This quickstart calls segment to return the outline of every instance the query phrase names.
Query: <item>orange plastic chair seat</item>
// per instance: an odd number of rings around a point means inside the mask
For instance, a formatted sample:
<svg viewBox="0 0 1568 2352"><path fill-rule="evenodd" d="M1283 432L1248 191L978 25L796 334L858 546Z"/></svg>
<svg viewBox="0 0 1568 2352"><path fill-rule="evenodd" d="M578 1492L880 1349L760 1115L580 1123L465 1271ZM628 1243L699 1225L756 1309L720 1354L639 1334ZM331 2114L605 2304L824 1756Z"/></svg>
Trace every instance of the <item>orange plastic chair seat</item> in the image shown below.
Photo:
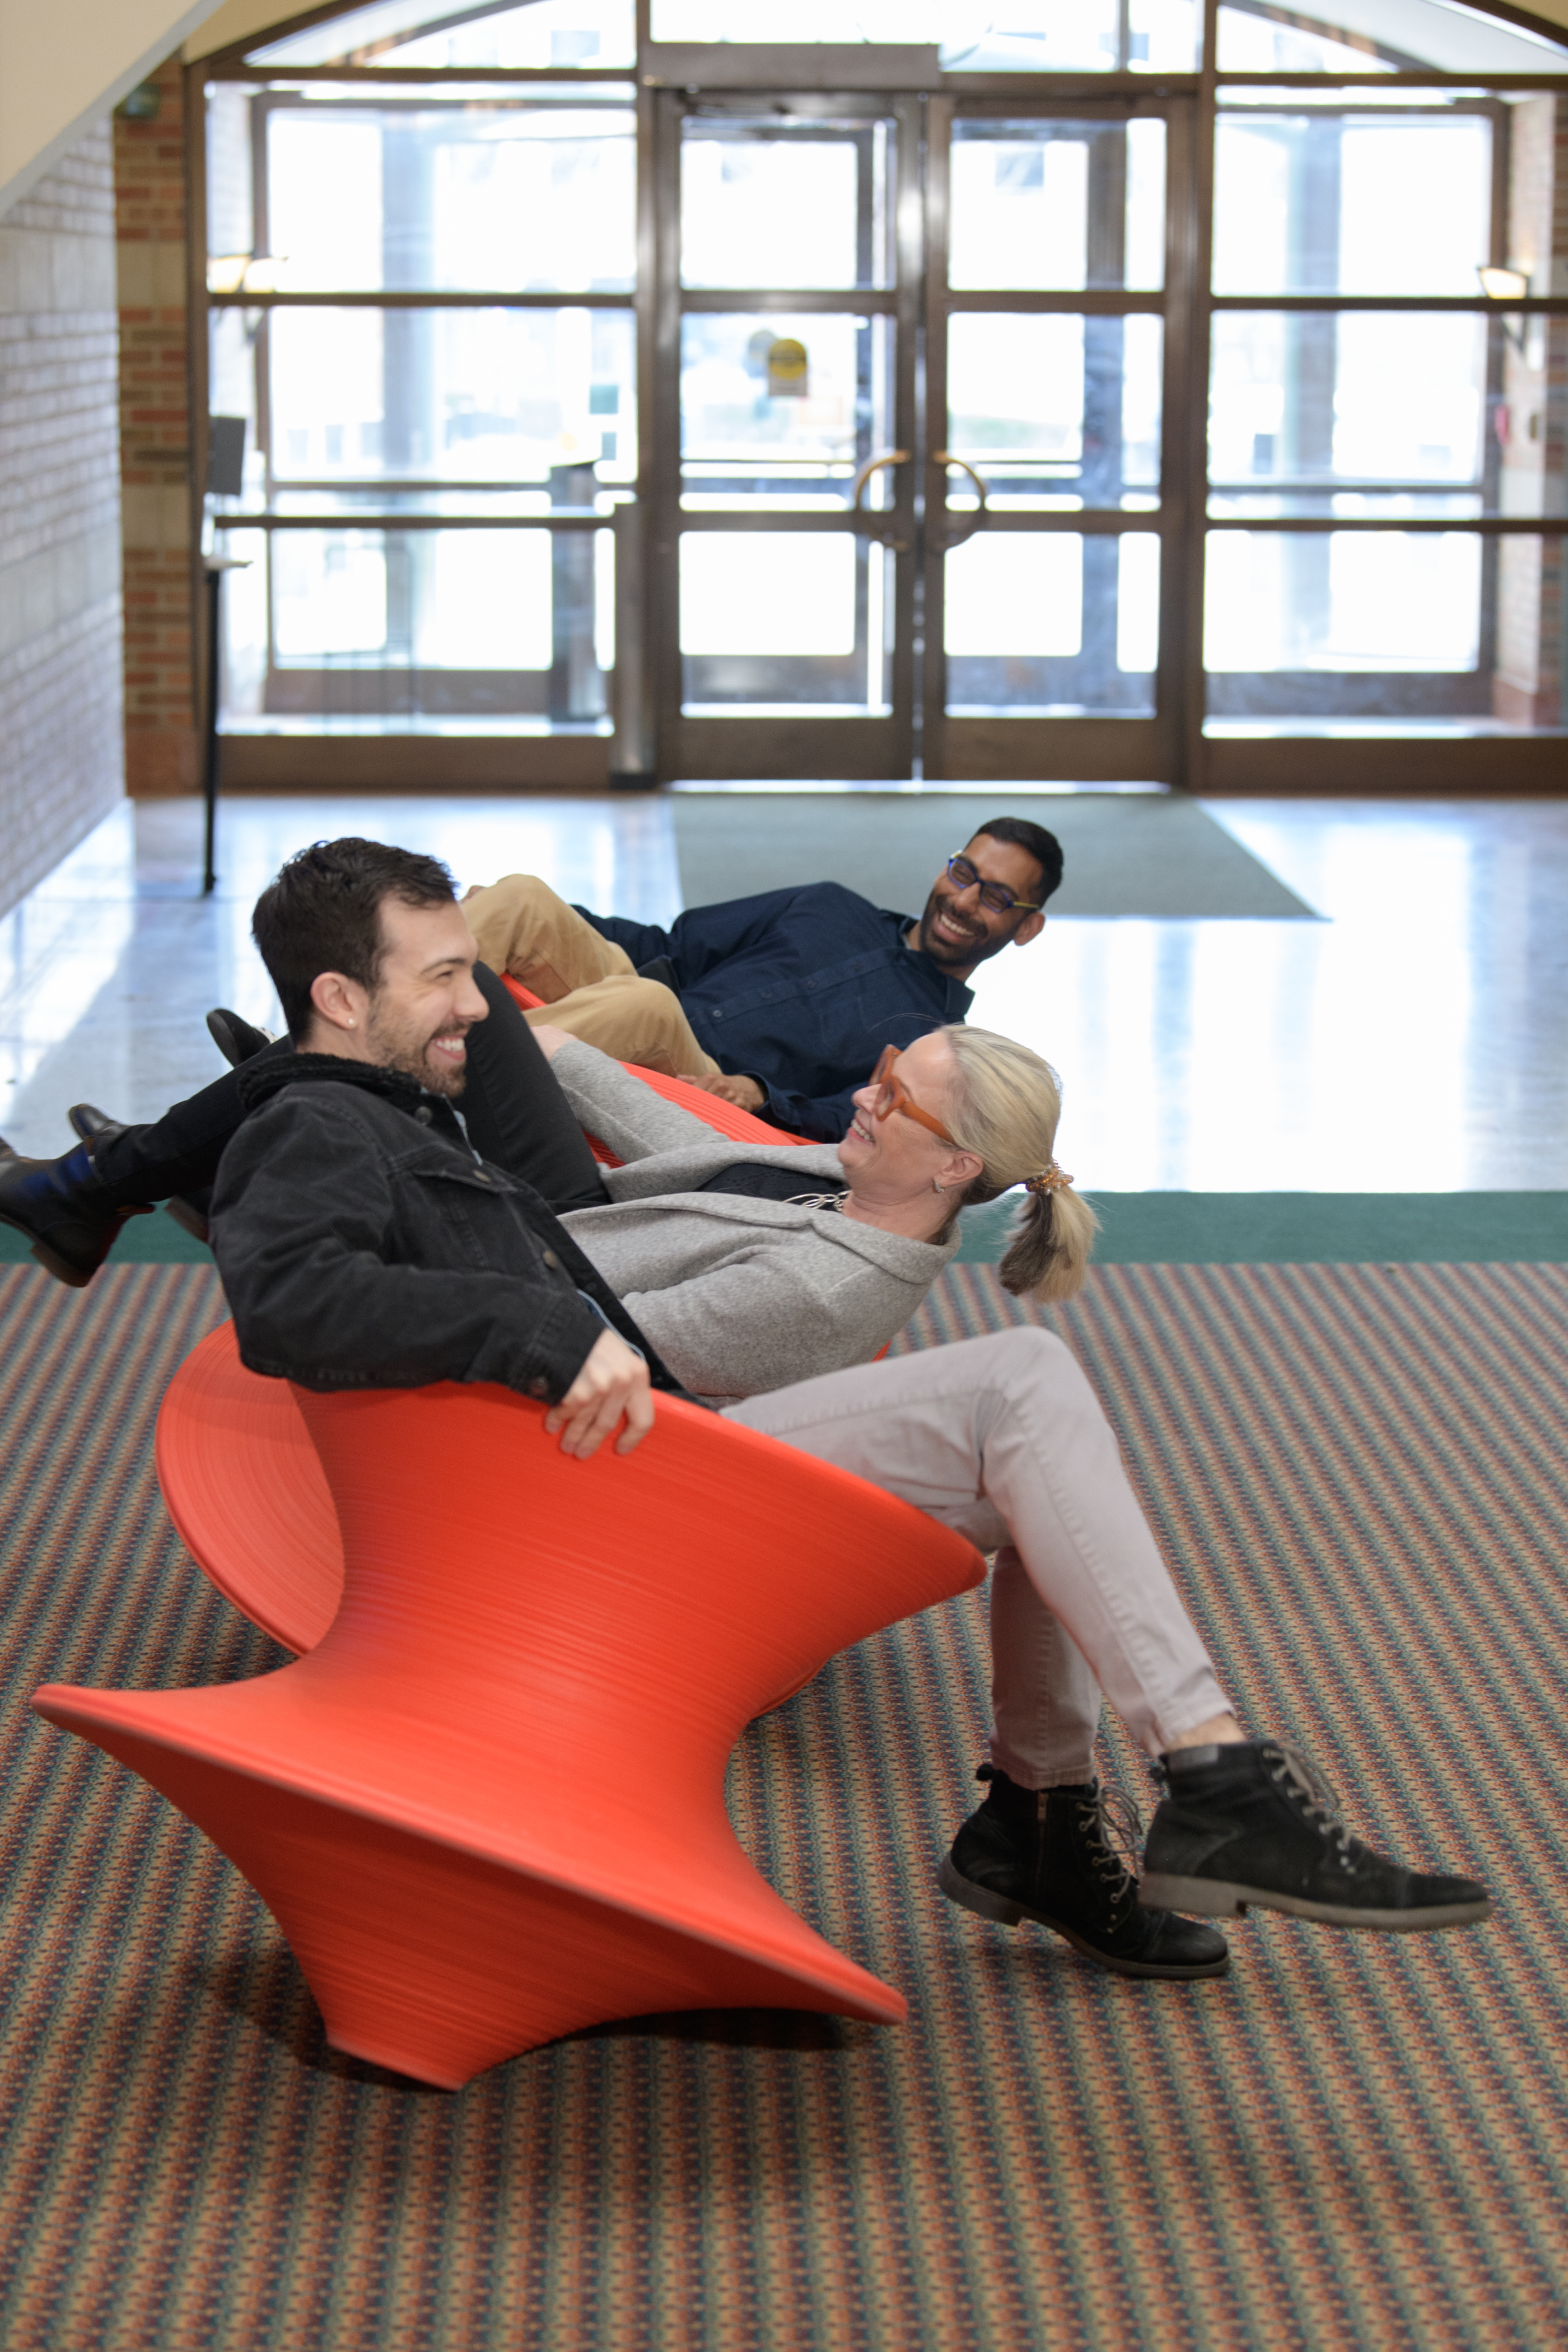
<svg viewBox="0 0 1568 2352"><path fill-rule="evenodd" d="M293 1398L342 1535L343 1603L310 1654L273 1674L210 1690L106 1692L47 1685L33 1705L140 1772L213 1837L268 1904L301 1963L338 2049L447 2086L542 2041L610 2018L689 2006L784 2005L892 2021L904 2014L902 1997L832 1949L767 1886L737 1845L723 1803L724 1762L743 1725L846 1643L979 1580L984 1566L964 1540L858 1479L673 1399L658 1398L656 1431L634 1456L569 1462L542 1429L544 1409L500 1389L442 1386ZM291 1426L278 1418L269 1457L279 1484L296 1474L308 1528L320 1500ZM204 1524L220 1556L237 1530L211 1494L186 1495L183 1526ZM218 1426L244 1389L220 1378L189 1384ZM226 1328L195 1351L209 1364L233 1351Z"/></svg>
<svg viewBox="0 0 1568 2352"><path fill-rule="evenodd" d="M155 1438L156 1469L163 1498L177 1532L205 1575L241 1613L297 1656L314 1649L337 1615L344 1580L342 1541L331 1493L293 1389L286 1381L253 1375L240 1363L233 1324L226 1323L206 1337L178 1368L161 1405Z"/></svg>

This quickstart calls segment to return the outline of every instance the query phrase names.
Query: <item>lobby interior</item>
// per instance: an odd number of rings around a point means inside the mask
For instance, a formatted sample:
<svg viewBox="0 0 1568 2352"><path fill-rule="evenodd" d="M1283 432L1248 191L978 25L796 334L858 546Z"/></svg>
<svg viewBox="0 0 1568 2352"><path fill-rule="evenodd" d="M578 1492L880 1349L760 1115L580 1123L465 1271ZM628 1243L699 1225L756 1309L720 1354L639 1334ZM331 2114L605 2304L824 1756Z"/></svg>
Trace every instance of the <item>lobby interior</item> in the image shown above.
<svg viewBox="0 0 1568 2352"><path fill-rule="evenodd" d="M0 0L16 100L0 110L0 1138L25 1155L64 1152L74 1103L140 1121L220 1075L208 1007L282 1026L248 916L278 864L309 840L361 833L443 857L461 888L522 870L591 908L667 925L687 906L816 876L911 913L964 819L1020 813L1062 832L1068 875L1038 941L981 967L972 1020L1029 1043L1062 1074L1061 1160L1106 1207L1103 1265L1058 1325L1086 1363L1204 1627L1258 1706L1283 1706L1378 1833L1477 1857L1507 1902L1491 1938L1341 1938L1238 1921L1234 1976L1178 2010L941 1909L925 1850L963 1807L984 1698L984 1617L959 1602L847 1653L736 1749L727 1798L746 1850L793 1904L911 1995L899 2032L742 2011L623 2021L528 2054L444 2099L331 2052L288 1946L238 1874L146 1789L26 1713L35 1684L237 1680L284 1657L198 1579L158 1496L153 1427L174 1366L226 1311L209 1255L162 1216L139 1220L88 1292L62 1292L0 1227L0 1587L16 1652L0 1734L26 1801L0 1905L19 2068L0 2144L0 2340L21 2347L801 2347L1546 2343L1568 2326L1561 1938L1563 1556L1568 1211L1568 1L1340 0L1322 16L1258 0L369 0L280 15L277 0L69 0L47 16ZM1028 1318L995 1287L990 1225L894 1353ZM1141 1761L1113 1731L1106 1768L1149 1799Z"/></svg>

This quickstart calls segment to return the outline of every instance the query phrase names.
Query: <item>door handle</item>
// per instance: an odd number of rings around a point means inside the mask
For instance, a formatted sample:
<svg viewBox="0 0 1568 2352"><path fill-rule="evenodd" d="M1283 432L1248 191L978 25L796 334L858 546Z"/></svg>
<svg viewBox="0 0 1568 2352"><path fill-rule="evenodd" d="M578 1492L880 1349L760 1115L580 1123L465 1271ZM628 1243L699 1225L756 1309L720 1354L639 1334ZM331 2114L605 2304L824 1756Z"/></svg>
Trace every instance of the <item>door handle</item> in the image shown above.
<svg viewBox="0 0 1568 2352"><path fill-rule="evenodd" d="M852 514L864 517L868 527L872 520L861 505L862 495L872 475L884 467L894 467L909 462L910 452L899 449L889 449L873 456L861 465L855 475L851 490L850 510ZM895 552L908 552L909 542L895 540L885 543L890 544Z"/></svg>
<svg viewBox="0 0 1568 2352"><path fill-rule="evenodd" d="M931 464L943 467L956 467L967 474L973 484L978 497L978 512L970 526L957 534L945 536L942 552L949 552L963 543L985 523L988 511L988 489L984 478L969 462L945 450L932 452Z"/></svg>
<svg viewBox="0 0 1568 2352"><path fill-rule="evenodd" d="M860 502L863 492L872 475L882 467L908 463L910 452L895 448L884 451L870 457L860 466L854 478L851 491L851 510L858 512L862 511Z"/></svg>

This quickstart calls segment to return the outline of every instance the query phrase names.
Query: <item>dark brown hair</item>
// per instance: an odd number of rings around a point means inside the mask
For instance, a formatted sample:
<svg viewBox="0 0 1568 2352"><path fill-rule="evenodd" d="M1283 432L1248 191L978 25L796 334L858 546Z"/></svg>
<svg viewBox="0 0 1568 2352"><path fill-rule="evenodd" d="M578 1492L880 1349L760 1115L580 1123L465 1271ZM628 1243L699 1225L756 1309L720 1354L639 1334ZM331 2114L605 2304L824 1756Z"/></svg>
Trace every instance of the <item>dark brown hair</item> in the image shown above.
<svg viewBox="0 0 1568 2352"><path fill-rule="evenodd" d="M448 868L434 857L352 835L331 842L317 842L290 858L257 902L252 919L253 937L279 995L290 1035L298 1045L309 1030L313 1013L310 989L322 971L339 971L374 992L385 952L380 909L387 898L415 908L455 903L457 894Z"/></svg>
<svg viewBox="0 0 1568 2352"><path fill-rule="evenodd" d="M1064 870L1064 853L1055 835L1030 820L1003 815L975 825L972 837L987 836L1001 843L1020 847L1037 863L1042 874L1037 897L1042 906L1060 885Z"/></svg>

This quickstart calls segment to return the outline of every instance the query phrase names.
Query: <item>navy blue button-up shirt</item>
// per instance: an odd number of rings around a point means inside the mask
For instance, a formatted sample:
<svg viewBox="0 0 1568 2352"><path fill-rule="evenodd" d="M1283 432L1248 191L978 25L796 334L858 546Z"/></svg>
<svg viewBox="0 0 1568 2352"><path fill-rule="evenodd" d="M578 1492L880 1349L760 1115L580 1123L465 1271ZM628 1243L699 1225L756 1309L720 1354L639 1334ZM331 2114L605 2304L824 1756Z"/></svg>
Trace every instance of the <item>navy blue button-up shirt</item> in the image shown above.
<svg viewBox="0 0 1568 2352"><path fill-rule="evenodd" d="M849 1125L854 1090L864 1084L885 1045L905 1047L933 1028L963 1019L973 999L970 989L947 976L931 958L902 944L912 917L881 908L837 884L821 883L686 910L669 929L577 909L639 966L667 955L674 968L684 1010L696 1037L726 1074L752 1076L766 1092L765 1117L784 1129L812 1139L838 1141Z"/></svg>

